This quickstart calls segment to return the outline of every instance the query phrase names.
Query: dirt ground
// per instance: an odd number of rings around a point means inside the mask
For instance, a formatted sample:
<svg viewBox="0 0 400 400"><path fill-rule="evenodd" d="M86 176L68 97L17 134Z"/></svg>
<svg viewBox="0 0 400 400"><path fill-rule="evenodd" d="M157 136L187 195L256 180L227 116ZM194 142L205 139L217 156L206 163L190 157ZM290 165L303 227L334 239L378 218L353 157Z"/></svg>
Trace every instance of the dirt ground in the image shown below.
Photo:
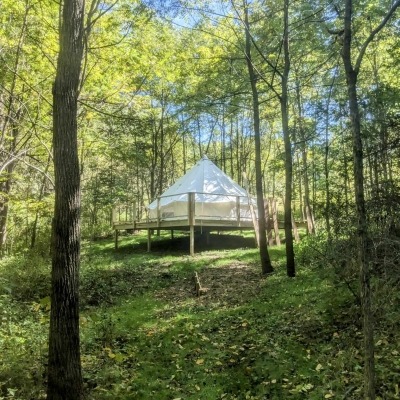
<svg viewBox="0 0 400 400"><path fill-rule="evenodd" d="M216 264L223 256L216 256L215 258L211 257L209 265L198 271L198 275L202 288L205 289L203 294L198 297L196 296L194 275L189 277L183 277L181 276L177 279L172 279L171 284L160 291L156 296L169 304L173 304L175 309L190 303L199 308L204 307L210 308L219 307L226 305L233 307L244 303L251 297L255 297L266 280L261 276L261 271L257 266L238 259L231 262L226 265ZM210 243L212 249L224 249L230 246L237 248L240 238L213 237ZM188 241L180 239L179 244L184 250L188 245ZM250 247L254 247L254 240L244 239L243 243L247 243ZM206 250L211 248L203 244Z"/></svg>

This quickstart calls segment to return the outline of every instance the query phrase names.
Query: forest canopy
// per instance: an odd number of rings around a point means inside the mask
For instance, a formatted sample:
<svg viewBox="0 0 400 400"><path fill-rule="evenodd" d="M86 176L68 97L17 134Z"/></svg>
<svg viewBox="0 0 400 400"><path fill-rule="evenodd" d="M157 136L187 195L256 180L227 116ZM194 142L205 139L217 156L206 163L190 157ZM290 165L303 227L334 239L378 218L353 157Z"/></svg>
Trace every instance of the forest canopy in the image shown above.
<svg viewBox="0 0 400 400"><path fill-rule="evenodd" d="M257 197L260 255L263 274L274 272L267 248L265 206L273 205L285 230L284 239L287 275L295 277L295 262L308 267L325 262L337 281L346 286L360 308L364 342L364 364L373 371L373 322L378 306L371 305L371 299L383 307L384 300L376 298L379 289L388 297L388 306L396 303L399 278L400 226L400 45L399 0L283 1L104 0L53 2L38 0L3 0L0 26L0 253L2 266L17 265L24 270L26 259L38 260L37 266L49 265L50 249L54 239L59 183L57 166L68 170L68 162L75 158L76 195L76 273L78 277L80 234L88 247L100 240L112 240L113 207L135 205L136 220L147 218L146 207L205 155L230 177ZM1 292L11 311L13 295L7 266L0 277ZM16 297L22 302L25 295L45 309L48 287L37 283L41 299L35 298L32 287ZM69 6L83 7L75 28L79 35L70 35L67 11ZM303 242L293 247L292 226L304 222ZM77 141L75 151L64 143L63 128ZM374 399L375 378L369 377L370 387L365 382L366 398ZM63 125L58 118L74 101L70 120ZM78 45L77 58L68 55L68 45ZM68 102L65 94L72 83L73 101ZM63 78L60 72L75 74L73 81ZM27 273L25 285L35 275L33 270Z"/></svg>
<svg viewBox="0 0 400 400"><path fill-rule="evenodd" d="M119 1L115 3L89 4L87 8L85 46L79 107L79 147L83 196L82 223L84 237L104 236L109 232L110 211L113 204L137 201L139 217L144 216L146 206L205 154L238 183L243 184L243 170L248 174L251 192L255 193L254 144L251 104L251 90L246 65L242 5L229 2L185 4L171 3L169 8L162 4ZM1 109L2 142L1 147L2 183L1 225L3 253L41 245L48 240L53 198L51 126L51 89L58 46L58 7L52 3L32 3L28 1L5 2L2 22ZM341 64L341 19L343 11L340 4L306 3L290 4L289 33L291 69L288 84L289 127L293 160L293 211L297 217L305 218L305 202L309 203L318 224L337 233L350 229L353 224L345 223L353 215L352 148L345 84L345 74ZM368 210L374 213L375 224L391 224L398 191L398 172L399 80L397 72L399 61L399 19L393 18L367 48L359 76L359 99L365 150L364 159ZM279 3L252 3L249 7L249 21L253 45L252 56L257 75L261 123L262 170L265 196L277 198L281 202L284 195L284 149L279 108L280 75L282 68L282 10ZM355 42L362 43L379 21L387 8L370 0L367 5L356 5L354 20Z"/></svg>

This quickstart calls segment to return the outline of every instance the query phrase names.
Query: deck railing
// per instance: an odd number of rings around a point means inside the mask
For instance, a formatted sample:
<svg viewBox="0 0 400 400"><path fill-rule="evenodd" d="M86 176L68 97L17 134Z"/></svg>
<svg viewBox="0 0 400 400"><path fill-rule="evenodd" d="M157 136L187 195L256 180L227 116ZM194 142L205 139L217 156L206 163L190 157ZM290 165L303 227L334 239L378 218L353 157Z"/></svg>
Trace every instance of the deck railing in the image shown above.
<svg viewBox="0 0 400 400"><path fill-rule="evenodd" d="M239 227L241 221L251 221L252 219L249 201L247 196L230 195L215 193L212 194L200 192L190 192L186 193L178 194L157 197L156 206L149 210L147 218L147 222L157 222L157 226L160 226L161 221L169 221L186 219L189 226L196 223L196 219L223 220L235 221ZM211 209L215 205L220 204L220 213ZM162 204L164 199L170 199L169 203ZM254 199L250 198L253 203L255 205ZM213 199L220 201L213 201Z"/></svg>

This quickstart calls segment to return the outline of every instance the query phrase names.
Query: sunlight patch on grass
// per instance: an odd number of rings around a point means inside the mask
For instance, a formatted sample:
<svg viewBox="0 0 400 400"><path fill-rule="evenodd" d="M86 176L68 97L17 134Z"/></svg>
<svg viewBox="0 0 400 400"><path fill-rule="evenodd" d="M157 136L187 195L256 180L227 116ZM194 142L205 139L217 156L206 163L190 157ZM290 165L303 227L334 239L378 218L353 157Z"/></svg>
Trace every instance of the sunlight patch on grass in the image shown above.
<svg viewBox="0 0 400 400"><path fill-rule="evenodd" d="M146 237L140 235L121 237L121 249L114 251L112 239L96 242L83 249L81 285L82 310L81 319L83 372L87 398L92 400L157 399L223 399L227 400L250 399L322 399L333 393L334 398L343 398L349 389L349 400L360 399L359 387L362 377L361 336L357 304L347 288L333 279L331 275L307 265L299 265L296 278L287 279L283 246L268 248L276 273L265 277L261 274L258 249L211 250L198 253L193 257L183 254L164 252L148 253L137 245ZM6 299L8 318L16 330L20 321L26 321L22 328L38 339L29 341L34 347L31 351L39 361L43 359L42 343L47 339L48 325L39 321L48 318L48 311L41 308L32 315L32 307L17 308L13 304L18 298ZM397 331L388 339L381 330L377 339L378 376L381 381L388 376L394 382L399 366L394 360L399 342ZM23 354L18 361L9 348L5 353L17 370L24 370L31 360ZM207 292L198 298L194 291L193 274L196 270ZM36 377L24 378L28 389ZM28 286L26 279L21 274L21 282ZM1 278L7 277L4 267ZM9 367L6 373L13 374Z"/></svg>

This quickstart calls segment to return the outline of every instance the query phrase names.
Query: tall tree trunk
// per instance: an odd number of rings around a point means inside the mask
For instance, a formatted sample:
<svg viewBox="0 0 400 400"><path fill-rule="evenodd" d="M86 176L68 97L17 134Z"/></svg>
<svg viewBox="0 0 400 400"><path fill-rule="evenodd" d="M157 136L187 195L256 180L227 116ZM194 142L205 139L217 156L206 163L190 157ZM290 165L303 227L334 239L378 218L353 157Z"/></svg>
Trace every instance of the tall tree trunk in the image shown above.
<svg viewBox="0 0 400 400"><path fill-rule="evenodd" d="M26 34L28 17L31 7L26 3L25 12L16 50L14 63L12 68L13 72L10 88L7 89L8 94L7 101L3 111L4 115L1 128L0 145L0 150L1 162L5 167L5 177L1 175L0 194L0 255L4 254L4 249L7 237L7 227L9 207L9 196L12 186L12 176L17 160L14 156L17 144L17 139L19 132L19 125L22 113L21 108L15 106L15 102L19 97L16 92L17 83L21 61L21 57ZM6 137L9 130L9 124L11 127L11 132L12 140L9 146Z"/></svg>
<svg viewBox="0 0 400 400"><path fill-rule="evenodd" d="M165 120L166 104L166 100L164 90L162 90L161 99L161 104L160 127L159 126L160 133L159 155L160 163L160 168L158 186L158 195L161 195L163 192L165 175L164 177L165 161Z"/></svg>
<svg viewBox="0 0 400 400"><path fill-rule="evenodd" d="M285 190L284 217L285 239L287 267L287 274L290 278L295 276L295 265L292 226L292 211L291 207L292 199L292 180L293 172L292 153L290 136L288 122L288 81L290 69L289 46L289 34L288 30L289 26L288 20L289 8L289 0L284 0L284 31L283 40L284 62L284 70L281 78L282 90L280 101L281 105L282 123L285 151Z"/></svg>
<svg viewBox="0 0 400 400"><path fill-rule="evenodd" d="M325 184L325 217L328 240L332 239L331 238L331 224L330 217L331 209L330 188L329 163L329 157L330 145L329 140L330 112L330 102L333 90L335 79L334 77L331 84L326 104L325 119L325 141L324 162Z"/></svg>
<svg viewBox="0 0 400 400"><path fill-rule="evenodd" d="M341 149L343 157L343 169L344 201L344 211L346 218L349 217L350 211L349 186L350 186L349 167L349 163L350 159L347 155L346 150L347 150L346 139L344 134L342 134L341 139ZM340 126L340 131L344 133L345 129L341 119ZM335 231L338 231L338 227L336 225Z"/></svg>
<svg viewBox="0 0 400 400"><path fill-rule="evenodd" d="M240 172L242 170L241 166L242 162L241 163L242 145L241 147L242 139L241 141L242 136L240 136L239 122L239 118L237 118L236 121L236 168L238 176L236 177L238 178L237 182L242 185L242 178Z"/></svg>
<svg viewBox="0 0 400 400"><path fill-rule="evenodd" d="M365 206L364 189L363 154L363 146L361 134L360 115L357 94L357 83L358 71L353 68L351 56L352 26L352 0L345 0L344 39L342 53L342 57L346 75L347 89L352 130L355 198L357 215L357 222L358 256L362 310L363 324L364 350L364 395L366 399L375 400L375 379L373 325L371 306L371 295L369 266L367 256L368 251L367 242L367 222Z"/></svg>
<svg viewBox="0 0 400 400"><path fill-rule="evenodd" d="M186 167L187 161L187 147L186 132L184 127L184 130L182 134L182 150L183 168L183 172L184 176L186 174L187 166Z"/></svg>
<svg viewBox="0 0 400 400"><path fill-rule="evenodd" d="M233 130L233 117L231 113L230 118L230 122L229 141L230 163L230 175L232 178L238 182L240 181L235 177L234 172L234 163L233 144L234 139Z"/></svg>
<svg viewBox="0 0 400 400"><path fill-rule="evenodd" d="M77 400L82 398L82 384L79 329L79 272L80 250L80 175L77 142L77 104L83 48L84 0L68 0L63 3L60 37L60 44L55 81L53 87L53 137L55 184L55 205L52 236L52 280L48 372L47 400Z"/></svg>
<svg viewBox="0 0 400 400"><path fill-rule="evenodd" d="M257 196L258 218L259 242L259 248L262 271L265 274L273 272L273 268L270 259L267 247L266 226L264 207L261 160L261 141L260 126L259 103L257 84L257 78L254 69L251 57L251 40L247 4L244 5L246 45L245 51L248 70L252 92L253 118L254 124L255 150L256 189Z"/></svg>
<svg viewBox="0 0 400 400"><path fill-rule="evenodd" d="M152 141L152 153L151 157L150 180L150 200L152 201L156 198L157 190L158 189L156 183L156 169L158 161L158 130L156 124L155 115L153 120Z"/></svg>
<svg viewBox="0 0 400 400"><path fill-rule="evenodd" d="M371 400L375 400L375 382L373 326L371 306L371 299L370 276L368 260L368 243L367 220L365 207L364 188L363 153L363 145L361 133L361 128L359 108L357 94L357 80L363 58L368 46L373 40L378 33L382 30L400 5L400 0L395 1L378 26L372 30L367 38L360 47L354 66L352 62L352 36L353 0L345 0L345 9L343 39L342 58L346 75L353 143L354 180L356 208L358 220L357 226L358 246L358 258L360 273L360 285L363 321L364 355L364 398Z"/></svg>
<svg viewBox="0 0 400 400"><path fill-rule="evenodd" d="M367 233L367 223L365 207L364 190L363 157L363 149L361 137L360 120L358 105L356 85L357 78L352 70L350 73L346 74L347 78L348 93L353 137L354 186L358 221L357 225L358 247L358 260L360 272L361 295L363 322L364 344L364 369L365 377L364 381L365 389L365 398L371 400L375 399L375 384L374 351L373 326L371 304L371 299L370 276L367 252L368 254Z"/></svg>
<svg viewBox="0 0 400 400"><path fill-rule="evenodd" d="M300 85L298 82L296 85L296 93L298 112L298 118L299 116L298 124L300 136L300 144L302 164L303 177L304 187L304 205L307 224L307 230L308 234L315 234L314 216L313 215L310 198L309 180L308 173L307 146L307 141L305 129L303 125L303 120L300 89Z"/></svg>

